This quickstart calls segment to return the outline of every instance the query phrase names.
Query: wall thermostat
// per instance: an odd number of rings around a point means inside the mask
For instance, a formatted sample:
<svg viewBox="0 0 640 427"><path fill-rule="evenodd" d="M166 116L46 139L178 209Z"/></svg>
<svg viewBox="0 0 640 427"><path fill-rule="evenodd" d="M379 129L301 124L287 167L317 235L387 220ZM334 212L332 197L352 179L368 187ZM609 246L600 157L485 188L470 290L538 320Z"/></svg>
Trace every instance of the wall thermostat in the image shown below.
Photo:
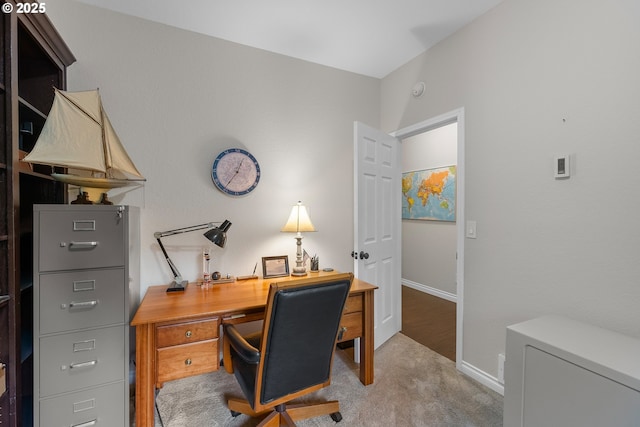
<svg viewBox="0 0 640 427"><path fill-rule="evenodd" d="M554 178L558 179L569 178L570 176L570 155L563 155L561 156L556 156L554 160Z"/></svg>

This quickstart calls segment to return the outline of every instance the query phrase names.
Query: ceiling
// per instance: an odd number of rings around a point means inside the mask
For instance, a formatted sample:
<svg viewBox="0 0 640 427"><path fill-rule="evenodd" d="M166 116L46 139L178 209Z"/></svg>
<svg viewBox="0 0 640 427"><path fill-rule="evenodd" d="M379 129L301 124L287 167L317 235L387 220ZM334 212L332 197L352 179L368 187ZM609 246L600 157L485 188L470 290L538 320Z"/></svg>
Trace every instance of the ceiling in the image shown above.
<svg viewBox="0 0 640 427"><path fill-rule="evenodd" d="M497 5L503 0L188 0L76 0L84 3L211 36L347 71L378 78L382 78Z"/></svg>

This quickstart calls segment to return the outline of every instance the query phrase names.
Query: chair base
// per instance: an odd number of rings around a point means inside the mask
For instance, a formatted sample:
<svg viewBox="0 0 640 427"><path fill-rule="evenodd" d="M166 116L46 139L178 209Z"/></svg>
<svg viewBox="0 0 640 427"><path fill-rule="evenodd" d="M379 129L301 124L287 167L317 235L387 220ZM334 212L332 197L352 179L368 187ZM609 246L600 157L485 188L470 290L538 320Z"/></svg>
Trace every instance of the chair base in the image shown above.
<svg viewBox="0 0 640 427"><path fill-rule="evenodd" d="M268 413L267 417L261 421L258 427L273 427L282 426L295 427L295 421L316 417L323 415L330 415L335 422L341 421L342 417L339 411L339 401L331 401L313 404L282 404L265 411L259 412L254 411L246 400L230 398L228 402L228 407L234 417L242 413L254 417L259 417Z"/></svg>

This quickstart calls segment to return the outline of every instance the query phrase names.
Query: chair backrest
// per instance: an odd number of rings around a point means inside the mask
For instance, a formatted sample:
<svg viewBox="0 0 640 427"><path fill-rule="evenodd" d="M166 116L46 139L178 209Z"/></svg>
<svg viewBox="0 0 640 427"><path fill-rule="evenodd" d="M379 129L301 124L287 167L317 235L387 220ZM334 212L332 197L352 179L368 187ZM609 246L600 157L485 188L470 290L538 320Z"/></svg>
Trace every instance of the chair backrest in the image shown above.
<svg viewBox="0 0 640 427"><path fill-rule="evenodd" d="M342 314L353 278L351 272L327 277L312 278L271 284L266 310L260 351L262 356L258 367L256 395L262 405L315 386L324 387L330 383L330 375L333 355Z"/></svg>

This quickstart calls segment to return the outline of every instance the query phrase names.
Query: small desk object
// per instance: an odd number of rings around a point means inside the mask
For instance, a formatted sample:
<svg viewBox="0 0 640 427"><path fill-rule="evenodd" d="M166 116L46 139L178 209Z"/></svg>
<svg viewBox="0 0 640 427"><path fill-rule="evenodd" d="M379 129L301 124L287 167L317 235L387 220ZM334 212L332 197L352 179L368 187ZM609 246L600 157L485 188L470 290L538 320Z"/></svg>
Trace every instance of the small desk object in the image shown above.
<svg viewBox="0 0 640 427"><path fill-rule="evenodd" d="M219 341L221 325L227 323L242 323L263 319L270 282L300 279L298 277L281 277L273 279L250 279L239 282L199 286L191 283L183 293L166 293L167 285L149 287L131 323L136 329L136 427L154 427L155 390L163 386L164 382L219 370L219 352L222 347ZM365 385L373 384L374 370L373 360L374 354L374 291L378 287L354 278L341 322L339 342L360 338L360 381ZM318 272L307 277L333 275L337 272Z"/></svg>

